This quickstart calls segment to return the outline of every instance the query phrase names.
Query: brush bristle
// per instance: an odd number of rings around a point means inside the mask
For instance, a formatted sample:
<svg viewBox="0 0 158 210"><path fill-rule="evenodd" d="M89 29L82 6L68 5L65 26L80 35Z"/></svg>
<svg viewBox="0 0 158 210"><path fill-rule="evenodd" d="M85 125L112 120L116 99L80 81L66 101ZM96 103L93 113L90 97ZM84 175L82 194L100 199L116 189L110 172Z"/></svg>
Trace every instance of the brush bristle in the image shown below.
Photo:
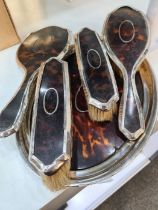
<svg viewBox="0 0 158 210"><path fill-rule="evenodd" d="M47 188L48 188L52 191L57 191L63 189L68 185L70 181L69 177L70 165L70 160L69 160L65 162L63 166L60 167L62 168L59 168L57 172L50 176L42 174L41 175L43 182Z"/></svg>
<svg viewBox="0 0 158 210"><path fill-rule="evenodd" d="M112 121L113 115L115 113L117 113L117 103L115 102L114 101L110 110L103 110L99 109L96 107L90 104L88 104L88 110L89 116L91 120L100 122L107 121ZM85 96L87 99L87 93L85 88L83 85L84 94L85 92Z"/></svg>
<svg viewBox="0 0 158 210"><path fill-rule="evenodd" d="M99 122L106 121L112 121L113 115L113 114L117 112L117 104L115 103L114 102L110 110L106 111L108 110L104 111L106 110L101 110L97 108L92 105L88 105L88 109L90 118L94 121L101 121Z"/></svg>

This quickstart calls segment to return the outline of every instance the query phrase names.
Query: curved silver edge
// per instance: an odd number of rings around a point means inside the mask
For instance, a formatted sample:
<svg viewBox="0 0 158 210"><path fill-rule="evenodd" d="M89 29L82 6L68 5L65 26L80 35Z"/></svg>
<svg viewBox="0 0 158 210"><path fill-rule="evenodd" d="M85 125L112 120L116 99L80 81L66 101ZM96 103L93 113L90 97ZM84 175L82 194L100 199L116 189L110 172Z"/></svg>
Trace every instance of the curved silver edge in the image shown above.
<svg viewBox="0 0 158 210"><path fill-rule="evenodd" d="M86 90L87 97L86 97L88 104L90 104L98 108L98 109L105 110L110 110L112 107L113 103L118 101L119 100L119 96L117 87L116 82L112 68L108 57L107 54L106 50L101 40L100 39L99 35L94 31L90 29L89 30L93 31L95 34L98 40L101 47L106 60L109 71L111 77L114 90L114 95L105 103L103 103L92 97L90 93L88 85L86 80L83 63L80 48L79 33L81 33L84 29L84 28L77 34L75 36L75 47L77 60L78 66L79 71L82 83L84 86Z"/></svg>
<svg viewBox="0 0 158 210"><path fill-rule="evenodd" d="M6 130L0 132L0 138L7 137L12 134L18 131L22 122L23 118L28 102L28 94L32 83L36 77L37 73L38 75L39 67L31 76L29 80L28 79L28 83L24 93L24 98L23 96L22 101L20 107L20 108L13 124L13 125ZM14 96L11 100L11 101L14 100ZM4 109L5 111L5 107L2 111L2 113ZM7 103L6 108L8 105Z"/></svg>
<svg viewBox="0 0 158 210"><path fill-rule="evenodd" d="M25 90L24 96L21 103L20 108L17 115L15 120L12 126L3 131L0 131L0 138L7 137L18 131L22 122L24 113L25 113L26 107L28 103L28 95L29 89L34 78L40 68L40 66L36 71L31 77L28 82L28 84ZM13 97L10 100L6 105L1 112L3 112L8 105L14 98L19 91L21 87L21 86L26 78L27 74L27 70L25 66L21 63L18 57L18 53L21 46L30 35L35 33L42 29L39 29L38 31L30 33L21 44L18 48L17 52L16 53L16 60L19 67L21 69L25 72L24 78L20 86ZM73 51L72 44L73 38L72 40L72 35L71 31L65 28L64 28L57 26L55 26L66 30L67 30L68 34L68 40L66 45L62 52L56 57L61 60L62 59L68 54L69 54L69 50L70 48L70 53L74 52ZM45 29L44 27L43 30ZM52 27L54 27L53 25Z"/></svg>
<svg viewBox="0 0 158 210"><path fill-rule="evenodd" d="M135 74L139 65L140 65L148 51L148 47L150 42L150 33L149 24L147 18L144 13L143 13L136 9L129 6L125 6L128 7L131 9L136 11L143 16L146 24L148 35L148 40L144 49L140 56L137 60L133 67L133 71L132 78L131 77L132 84L135 94L135 99L139 112L140 125L140 129L138 130L134 133L129 132L125 127L124 125L125 111L126 106L121 107L121 112L119 108L119 128L122 133L130 140L135 140L139 138L139 136L143 134L145 130L145 126L144 117L142 109L138 95L136 88L135 81ZM118 66L122 73L124 78L124 90L122 98L123 102L120 104L124 104L124 101L126 101L128 90L127 83L128 79L125 67L123 65L119 60L110 47L108 41L107 42L106 26L109 19L110 15L119 9L123 7L121 6L113 11L108 15L103 27L102 35L104 42L105 46L110 57L116 64Z"/></svg>
<svg viewBox="0 0 158 210"><path fill-rule="evenodd" d="M121 149L122 151L128 147L129 149L129 153L124 156L122 156L121 161L118 162L116 157L116 160L112 157L108 159L105 163L100 164L98 168L94 167L90 169L70 172L72 179L72 183L68 186L84 186L88 184L91 184L103 182L110 178L118 172L124 167L128 166L131 161L140 153L145 145L153 130L157 119L158 113L158 103L157 105L158 97L158 84L156 84L155 77L153 72L151 72L151 68L150 68L153 84L153 95L151 95L152 99L151 104L151 114L150 114L146 128L146 133L143 133L139 139L138 142L132 141L127 142L127 144L122 146ZM113 167L109 168L111 167L108 166L110 162L114 163ZM93 172L90 177L88 175L90 170ZM100 169L102 173L99 174L99 169L100 167Z"/></svg>
<svg viewBox="0 0 158 210"><path fill-rule="evenodd" d="M121 150L122 152L127 149L129 149L128 155L127 152L124 157L123 155L121 161L116 161L114 157L112 156L103 163L96 166L90 169L83 170L77 171L70 171L71 183L69 186L84 186L88 184L104 182L109 178L110 178L119 171L123 167L129 164L131 160L133 160L139 153L142 149L151 134L155 124L157 117L157 98L158 100L157 93L157 88L155 89L154 94L149 95L149 91L150 90L146 91L148 86L146 82L141 75L142 80L144 81L143 84L144 90L148 96L146 98L150 99L146 101L151 104L152 107L151 114L150 116L149 110L149 106L146 106L146 102L143 106L143 109L145 116L149 115L149 120L147 124L147 129L146 136L142 136L138 142L139 143L133 141L131 142L127 142L127 145L122 146ZM22 151L23 150L24 150L22 154L25 155L25 151L27 152L24 145L23 145L22 141L18 141L18 145ZM153 88L155 88L155 78L151 73L150 69L150 72L153 82ZM110 170L109 164L110 164L112 163L114 164ZM28 159L28 154L27 153L25 158L27 161ZM34 170L37 169L32 165ZM137 151L136 153L137 147L139 151ZM118 155L117 152L116 150L116 155ZM88 172L91 171L91 174ZM148 68L151 69L150 66ZM153 101L154 103L151 102ZM29 163L28 161L26 162Z"/></svg>
<svg viewBox="0 0 158 210"><path fill-rule="evenodd" d="M33 109L33 113L31 133L31 139L29 151L29 160L39 172L45 173L50 172L55 172L68 160L70 160L71 156L71 149L72 145L71 136L71 111L70 98L70 94L69 79L68 66L66 62L62 61L57 58L51 57L53 58L48 59L46 62L41 65L41 69L39 70L39 74L37 80L35 95L35 100ZM46 165L39 160L34 154L34 140L36 125L37 110L38 104L39 93L43 72L46 64L52 60L54 59L61 63L62 65L64 79L63 77L64 91L64 135L63 150L63 154L62 154L55 160L50 165Z"/></svg>

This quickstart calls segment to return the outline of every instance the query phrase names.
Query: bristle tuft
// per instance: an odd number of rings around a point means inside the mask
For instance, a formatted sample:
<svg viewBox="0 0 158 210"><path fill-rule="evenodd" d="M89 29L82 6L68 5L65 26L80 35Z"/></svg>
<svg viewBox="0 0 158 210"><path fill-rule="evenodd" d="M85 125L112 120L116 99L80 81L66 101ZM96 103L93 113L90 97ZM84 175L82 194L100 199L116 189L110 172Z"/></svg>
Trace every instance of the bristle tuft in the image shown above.
<svg viewBox="0 0 158 210"><path fill-rule="evenodd" d="M100 121L98 122L108 121L112 121L113 115L113 114L117 113L117 103L113 103L112 108L109 110L101 110L97 108L92 105L89 105L88 108L90 118L94 121Z"/></svg>
<svg viewBox="0 0 158 210"><path fill-rule="evenodd" d="M89 105L88 108L90 118L94 121L101 121L99 122L106 121L112 121L112 110L106 111L101 110L91 105Z"/></svg>
<svg viewBox="0 0 158 210"><path fill-rule="evenodd" d="M41 175L43 182L47 188L48 188L52 191L57 191L63 189L68 185L70 181L69 177L70 165L70 161L68 160L58 171L51 176L49 176L41 174Z"/></svg>

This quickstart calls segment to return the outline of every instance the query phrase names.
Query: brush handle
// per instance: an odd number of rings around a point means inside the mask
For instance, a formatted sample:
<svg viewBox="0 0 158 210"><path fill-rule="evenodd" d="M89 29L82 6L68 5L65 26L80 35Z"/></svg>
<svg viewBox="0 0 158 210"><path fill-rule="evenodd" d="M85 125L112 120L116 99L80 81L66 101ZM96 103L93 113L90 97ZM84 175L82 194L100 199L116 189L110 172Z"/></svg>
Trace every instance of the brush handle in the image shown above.
<svg viewBox="0 0 158 210"><path fill-rule="evenodd" d="M16 95L10 102L6 107L0 114L0 137L6 137L10 135L18 130L24 115L25 111L28 101L28 92L30 84L28 84L33 78L35 71L40 67L41 63L47 61L51 57L61 56L59 58L63 58L66 54L69 48L70 42L70 32L66 29L55 26L51 26L40 30L30 34L24 41L20 46L17 52L17 58L18 62L26 72L26 76L24 81L21 87Z"/></svg>
<svg viewBox="0 0 158 210"><path fill-rule="evenodd" d="M70 134L71 120L70 101L70 97L69 80L67 63L57 59L53 58L45 64L41 69L38 76L35 97L35 101L33 111L33 118L31 139L30 156L30 160L38 169L45 173L52 173L60 167L65 161L69 159L70 155Z"/></svg>
<svg viewBox="0 0 158 210"><path fill-rule="evenodd" d="M124 84L123 95L121 101L119 115L119 127L121 131L128 139L132 140L136 140L145 130L145 122L142 109L135 84L135 74L140 63L140 62L144 57L147 51L149 34L149 30L147 21L144 15L140 12L132 8L128 7L121 7L115 11L110 14L105 24L104 33L104 39L107 46L108 51L111 57L117 64L121 70L124 80Z"/></svg>
<svg viewBox="0 0 158 210"><path fill-rule="evenodd" d="M131 75L127 77L126 84L124 87L123 93L120 104L119 117L119 128L126 137L131 140L134 140L144 132L145 128L145 124L143 112L141 105L141 103L138 96L136 86L134 80L133 80Z"/></svg>
<svg viewBox="0 0 158 210"><path fill-rule="evenodd" d="M29 90L34 79L37 73L35 72L30 76L28 73L26 76L23 83L15 96L10 102L2 111L0 114L0 137L6 137L10 135L18 130L23 118L24 111L25 111L28 100L28 96Z"/></svg>
<svg viewBox="0 0 158 210"><path fill-rule="evenodd" d="M94 105L98 108L103 110L107 109L107 110L111 109L112 103L118 101L119 97L118 98L118 93L116 83L111 65L110 64L105 48L102 43L102 42L96 32L91 30L87 28L84 28L81 32L76 35L76 51L78 64L80 72L81 79L86 90L87 94L87 98L88 104Z"/></svg>

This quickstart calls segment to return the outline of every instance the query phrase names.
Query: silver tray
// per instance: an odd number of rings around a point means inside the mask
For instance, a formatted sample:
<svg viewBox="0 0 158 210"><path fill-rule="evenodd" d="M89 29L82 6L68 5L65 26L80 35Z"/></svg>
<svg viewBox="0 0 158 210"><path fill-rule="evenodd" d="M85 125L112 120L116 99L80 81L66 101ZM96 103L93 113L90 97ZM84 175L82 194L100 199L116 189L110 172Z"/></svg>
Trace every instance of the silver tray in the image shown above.
<svg viewBox="0 0 158 210"><path fill-rule="evenodd" d="M143 101L143 110L146 122L146 132L136 141L127 141L110 157L102 163L90 168L86 169L78 170L74 171L70 170L70 180L71 178L70 186L81 186L94 183L102 182L106 182L111 176L115 174L123 167L124 167L140 153L151 134L155 124L157 115L157 98L158 100L157 91L155 77L153 74L151 66L149 65L147 61L143 61L143 67L141 67L140 76L143 83L144 98ZM22 126L16 136L17 138L17 143L22 155L24 159L37 174L39 172L32 166L28 160L29 143L30 139L30 134L29 129L31 121L31 111L24 120L27 121L27 127ZM23 129L26 134L24 137L23 133Z"/></svg>

